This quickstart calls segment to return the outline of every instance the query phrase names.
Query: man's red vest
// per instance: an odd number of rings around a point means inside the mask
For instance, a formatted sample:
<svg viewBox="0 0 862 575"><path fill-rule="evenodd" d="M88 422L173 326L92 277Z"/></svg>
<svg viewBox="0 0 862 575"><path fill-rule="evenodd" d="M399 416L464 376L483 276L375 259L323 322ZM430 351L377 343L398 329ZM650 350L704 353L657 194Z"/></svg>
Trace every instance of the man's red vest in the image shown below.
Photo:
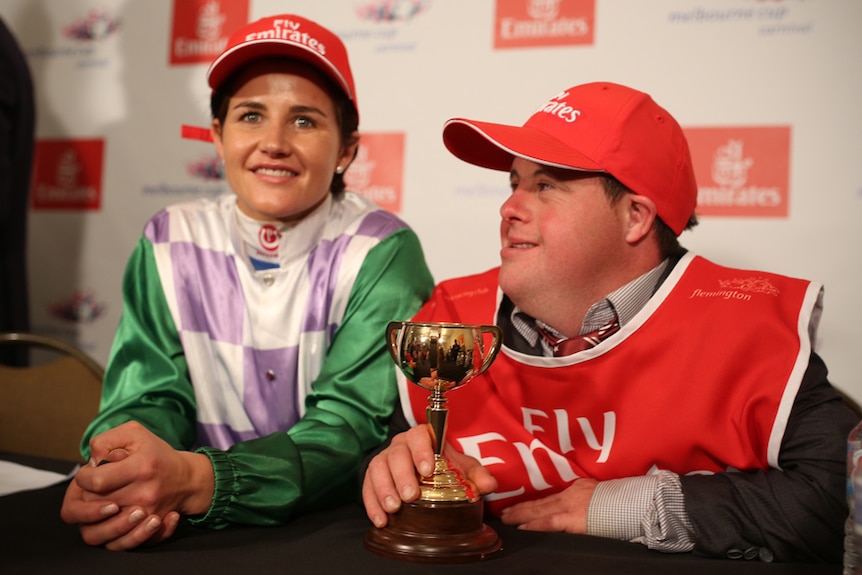
<svg viewBox="0 0 862 575"><path fill-rule="evenodd" d="M560 358L529 356L504 347L486 373L447 394L450 412L446 440L458 449L480 460L498 479L498 490L486 498L492 513L519 501L542 497L562 489L578 477L605 479L645 475L662 469L685 474L778 467L778 453L789 413L812 350L809 326L816 324L821 285L764 272L729 269L689 254L682 259L646 306L620 331L591 350ZM498 268L485 273L440 283L414 320L493 324L499 303ZM428 391L401 379L403 409L412 423L424 422Z"/></svg>

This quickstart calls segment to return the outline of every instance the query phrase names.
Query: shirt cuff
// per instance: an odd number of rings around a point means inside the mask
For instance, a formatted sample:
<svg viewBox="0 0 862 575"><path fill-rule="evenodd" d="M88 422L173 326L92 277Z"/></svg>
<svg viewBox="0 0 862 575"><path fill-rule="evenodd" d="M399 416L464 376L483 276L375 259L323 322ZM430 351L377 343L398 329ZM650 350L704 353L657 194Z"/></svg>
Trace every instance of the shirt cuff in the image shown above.
<svg viewBox="0 0 862 575"><path fill-rule="evenodd" d="M627 541L640 540L643 536L642 519L654 504L653 500L659 481L657 475L648 475L602 481L598 483L589 503L587 515L587 534Z"/></svg>
<svg viewBox="0 0 862 575"><path fill-rule="evenodd" d="M196 449L196 453L202 453L208 457L213 465L214 475L214 491L211 506L205 514L186 518L193 525L217 528L225 527L227 523L223 518L228 507L233 497L234 491L236 474L227 452L207 447Z"/></svg>

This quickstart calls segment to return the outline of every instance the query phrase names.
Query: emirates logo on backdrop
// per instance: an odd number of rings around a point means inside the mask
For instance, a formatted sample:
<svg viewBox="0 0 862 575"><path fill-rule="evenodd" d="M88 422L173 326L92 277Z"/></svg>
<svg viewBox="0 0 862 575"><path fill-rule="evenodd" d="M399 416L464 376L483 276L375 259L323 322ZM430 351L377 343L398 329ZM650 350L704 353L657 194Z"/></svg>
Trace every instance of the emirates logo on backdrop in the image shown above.
<svg viewBox="0 0 862 575"><path fill-rule="evenodd" d="M226 45L229 36L248 22L249 0L174 0L170 56L170 65L202 63L209 63L222 52Z"/></svg>
<svg viewBox="0 0 862 575"><path fill-rule="evenodd" d="M789 174L790 128L786 126L772 127L738 127L688 128L684 130L690 146L698 187L697 214L709 216L741 216L787 218L789 211Z"/></svg>
<svg viewBox="0 0 862 575"><path fill-rule="evenodd" d="M35 210L88 210L97 211L101 208L104 142L101 138L93 140L41 140L36 142L34 158L31 208Z"/></svg>
<svg viewBox="0 0 862 575"><path fill-rule="evenodd" d="M404 151L404 133L363 133L361 138L357 156L345 173L345 183L347 188L360 194L375 202L380 207L394 213L399 213L401 209Z"/></svg>
<svg viewBox="0 0 862 575"><path fill-rule="evenodd" d="M592 44L594 39L595 0L496 0L496 8L494 42L495 49L577 45Z"/></svg>

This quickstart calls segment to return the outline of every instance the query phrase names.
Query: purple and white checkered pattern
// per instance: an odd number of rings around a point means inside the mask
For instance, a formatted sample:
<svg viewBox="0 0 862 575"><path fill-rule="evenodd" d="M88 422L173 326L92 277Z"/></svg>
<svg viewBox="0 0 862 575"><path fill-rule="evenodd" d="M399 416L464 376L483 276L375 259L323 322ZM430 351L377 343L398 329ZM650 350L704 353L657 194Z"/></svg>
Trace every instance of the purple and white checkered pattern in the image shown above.
<svg viewBox="0 0 862 575"><path fill-rule="evenodd" d="M357 195L348 193L341 201L327 200L319 209L283 235L279 269L255 271L244 254L236 228L235 195L174 205L153 218L144 233L151 242L168 305L181 337L197 399L200 443L225 448L236 442L290 428L302 416L304 400L322 366L330 339L342 318L357 275L368 251L382 239L405 226L400 220Z"/></svg>

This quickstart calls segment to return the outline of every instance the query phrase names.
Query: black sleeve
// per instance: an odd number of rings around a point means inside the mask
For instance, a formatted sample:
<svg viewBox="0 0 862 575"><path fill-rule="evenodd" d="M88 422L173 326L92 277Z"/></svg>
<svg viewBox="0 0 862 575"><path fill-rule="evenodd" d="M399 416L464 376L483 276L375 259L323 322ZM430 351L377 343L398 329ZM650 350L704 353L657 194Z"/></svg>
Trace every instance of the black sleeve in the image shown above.
<svg viewBox="0 0 862 575"><path fill-rule="evenodd" d="M32 78L26 58L12 32L0 16L0 331L29 331L31 324L29 313L29 295L27 279L27 232L29 193L34 149L35 127L35 105ZM26 346L7 346L0 353L0 363L16 366L27 366L30 362Z"/></svg>
<svg viewBox="0 0 862 575"><path fill-rule="evenodd" d="M848 514L846 499L846 439L858 419L827 380L827 367L819 356L813 354L793 405L779 454L780 469L753 472L721 473L709 476L687 476L680 478L686 507L695 532L695 555L727 557L730 550L768 549L776 561L820 561L841 563L843 551L844 524Z"/></svg>

